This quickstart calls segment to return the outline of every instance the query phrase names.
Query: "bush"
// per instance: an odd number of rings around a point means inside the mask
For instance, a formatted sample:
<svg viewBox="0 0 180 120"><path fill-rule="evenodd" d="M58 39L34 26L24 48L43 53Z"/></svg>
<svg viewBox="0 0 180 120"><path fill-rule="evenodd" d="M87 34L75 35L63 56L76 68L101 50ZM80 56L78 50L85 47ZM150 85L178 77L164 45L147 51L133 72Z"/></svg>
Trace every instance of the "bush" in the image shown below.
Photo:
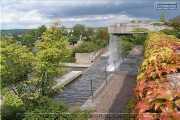
<svg viewBox="0 0 180 120"><path fill-rule="evenodd" d="M31 110L26 110L25 115L27 112L27 117L26 115L25 118L25 119L30 120L41 119L39 120L50 119L57 119L57 117L55 115L53 116L48 113L68 113L68 106L64 104L65 103L60 101L54 100L53 100L50 98L46 96L42 96L41 98L38 98L36 102L32 103L32 107L33 106L35 107L30 109ZM34 113L36 114L28 115L28 114L29 113ZM59 116L62 118L59 119L66 119L61 117L63 117L64 116ZM48 114L46 115L42 115L42 113Z"/></svg>
<svg viewBox="0 0 180 120"><path fill-rule="evenodd" d="M122 46L119 45L118 50L119 55L122 57L128 56L126 55L130 52L128 51L131 51L134 45L133 44L133 43L128 41L122 40Z"/></svg>
<svg viewBox="0 0 180 120"><path fill-rule="evenodd" d="M166 34L167 35L172 35L178 38L180 38L180 31L177 29L171 29L173 30L168 29L164 29L159 32L161 32Z"/></svg>
<svg viewBox="0 0 180 120"><path fill-rule="evenodd" d="M98 49L99 48L98 45L95 44L91 42L85 42L83 43L74 49L74 53L89 53L94 51Z"/></svg>
<svg viewBox="0 0 180 120"><path fill-rule="evenodd" d="M144 45L144 44L146 40L146 35L134 35L134 39L133 44L136 45Z"/></svg>
<svg viewBox="0 0 180 120"><path fill-rule="evenodd" d="M147 119L147 117L142 115L144 114L148 114L148 118L155 119L169 119L167 120L174 118L174 119L178 119L180 104L180 96L178 88L178 84L174 86L171 85L170 81L171 81L168 77L168 75L175 73L179 73L180 71L180 58L179 54L176 54L176 50L180 50L180 46L179 39L173 36L169 36L161 33L152 32L148 34L148 39L146 42L145 47L144 58L142 63L138 71L137 81L137 85L135 89L134 88L135 98L138 102L135 106L130 103L127 110L131 110L134 106L134 108L131 113L135 113L139 115L134 119ZM151 114L151 113L156 113L160 115L158 116L155 114Z"/></svg>
<svg viewBox="0 0 180 120"><path fill-rule="evenodd" d="M73 45L77 43L78 42L78 38L75 36L70 36L68 42L72 43Z"/></svg>
<svg viewBox="0 0 180 120"><path fill-rule="evenodd" d="M73 63L76 61L75 57L71 56L67 56L67 57L62 58L62 62L66 62Z"/></svg>
<svg viewBox="0 0 180 120"><path fill-rule="evenodd" d="M20 120L18 119L20 118L16 117L17 113L24 113L24 111L22 107L19 106L15 107L17 106L3 105L1 109L1 119L4 120L13 120L11 119L16 120Z"/></svg>

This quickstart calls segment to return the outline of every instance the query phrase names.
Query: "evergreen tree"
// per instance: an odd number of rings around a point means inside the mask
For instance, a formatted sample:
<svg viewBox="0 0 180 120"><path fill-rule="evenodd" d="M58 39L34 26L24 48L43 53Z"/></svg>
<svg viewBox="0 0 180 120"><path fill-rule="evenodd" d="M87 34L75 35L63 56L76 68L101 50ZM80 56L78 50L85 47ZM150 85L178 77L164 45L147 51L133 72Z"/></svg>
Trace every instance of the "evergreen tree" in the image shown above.
<svg viewBox="0 0 180 120"><path fill-rule="evenodd" d="M166 17L164 12L162 12L160 16L160 22L166 22Z"/></svg>

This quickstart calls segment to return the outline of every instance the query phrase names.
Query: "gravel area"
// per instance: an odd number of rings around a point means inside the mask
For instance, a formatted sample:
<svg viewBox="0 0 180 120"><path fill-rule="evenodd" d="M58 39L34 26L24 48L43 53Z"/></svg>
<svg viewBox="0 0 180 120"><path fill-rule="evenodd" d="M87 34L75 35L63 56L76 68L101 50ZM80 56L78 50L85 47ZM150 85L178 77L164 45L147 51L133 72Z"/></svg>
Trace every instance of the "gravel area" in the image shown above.
<svg viewBox="0 0 180 120"><path fill-rule="evenodd" d="M133 76L119 75L116 80L105 95L104 96L101 101L96 107L96 113L126 113L126 106L133 97L134 93L133 92L134 87L135 89L136 83L136 76Z"/></svg>
<svg viewBox="0 0 180 120"><path fill-rule="evenodd" d="M115 113L117 114L122 113L126 113L126 107L130 100L132 100L132 99L134 95L133 89L135 88L136 84L136 76L124 75L117 75L117 78L112 85L108 91L103 97L101 100L101 102L97 105L95 111L95 115L96 113L103 114L111 114ZM110 120L116 120L113 118L107 118L103 117L101 118L91 118L88 120ZM118 118L120 119L115 119L118 120L123 120L123 118Z"/></svg>

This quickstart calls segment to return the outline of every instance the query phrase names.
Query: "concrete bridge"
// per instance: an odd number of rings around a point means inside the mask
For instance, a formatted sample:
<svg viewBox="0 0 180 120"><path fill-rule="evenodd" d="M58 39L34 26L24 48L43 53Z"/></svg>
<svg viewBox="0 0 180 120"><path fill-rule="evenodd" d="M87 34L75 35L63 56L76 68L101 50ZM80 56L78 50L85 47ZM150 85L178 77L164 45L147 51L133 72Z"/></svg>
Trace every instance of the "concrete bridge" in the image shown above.
<svg viewBox="0 0 180 120"><path fill-rule="evenodd" d="M144 32L131 32L136 28L145 28L151 31L159 31L165 29L172 29L172 27L165 25L156 25L152 23L112 23L114 24L110 24L108 27L108 33L111 34L118 35L129 34L133 34L137 33L137 34L139 33L140 34Z"/></svg>

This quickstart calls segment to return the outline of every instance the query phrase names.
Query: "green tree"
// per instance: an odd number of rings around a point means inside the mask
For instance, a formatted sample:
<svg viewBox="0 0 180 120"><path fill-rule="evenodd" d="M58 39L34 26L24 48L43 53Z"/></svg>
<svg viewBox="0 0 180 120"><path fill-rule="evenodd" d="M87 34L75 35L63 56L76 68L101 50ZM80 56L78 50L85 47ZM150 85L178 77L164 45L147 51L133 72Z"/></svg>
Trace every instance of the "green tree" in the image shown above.
<svg viewBox="0 0 180 120"><path fill-rule="evenodd" d="M86 31L86 36L88 37L93 35L94 34L93 29L94 28L88 27Z"/></svg>
<svg viewBox="0 0 180 120"><path fill-rule="evenodd" d="M27 79L28 75L28 73L30 73L32 69L32 61L34 58L33 54L24 46L22 46L16 43L15 44L11 38L7 39L8 40L0 41L1 49L0 53L1 55L1 83L2 87L9 85L18 83L19 82Z"/></svg>
<svg viewBox="0 0 180 120"><path fill-rule="evenodd" d="M25 35L24 33L20 39L22 45L26 45L28 48L32 49L34 46L34 44L36 40L36 36L35 36L32 34L25 33Z"/></svg>
<svg viewBox="0 0 180 120"><path fill-rule="evenodd" d="M76 36L71 36L68 38L68 42L72 43L73 45L77 43L78 39Z"/></svg>
<svg viewBox="0 0 180 120"><path fill-rule="evenodd" d="M37 28L37 33L36 33L38 38L40 38L42 35L47 29L45 25L41 25L41 26Z"/></svg>
<svg viewBox="0 0 180 120"><path fill-rule="evenodd" d="M138 23L141 23L143 21L139 20L138 19Z"/></svg>
<svg viewBox="0 0 180 120"><path fill-rule="evenodd" d="M164 12L162 12L160 16L160 22L166 22L166 17Z"/></svg>
<svg viewBox="0 0 180 120"><path fill-rule="evenodd" d="M13 40L15 41L19 41L19 38L17 34L13 34Z"/></svg>
<svg viewBox="0 0 180 120"><path fill-rule="evenodd" d="M96 37L96 39L108 40L109 38L108 28L106 27L101 27L103 28L99 28L95 35Z"/></svg>
<svg viewBox="0 0 180 120"><path fill-rule="evenodd" d="M31 29L27 31L26 34L28 34L34 36L36 39L37 37L37 29Z"/></svg>
<svg viewBox="0 0 180 120"><path fill-rule="evenodd" d="M73 35L79 38L81 36L79 35L85 36L85 26L82 24L76 24L73 28Z"/></svg>
<svg viewBox="0 0 180 120"><path fill-rule="evenodd" d="M67 28L64 26L62 26L61 29L61 33L63 36L67 36L68 34Z"/></svg>
<svg viewBox="0 0 180 120"><path fill-rule="evenodd" d="M1 82L1 86L3 82L3 87L13 84L18 88L13 92L4 90L2 95L6 97L3 99L2 114L3 112L2 118L5 120L16 119L16 113L57 113L67 112L67 107L64 103L57 101L52 100L50 97L51 93L56 92L63 89L59 88L53 88L53 86L56 83L54 79L57 77L60 77L65 70L65 65L60 63L61 59L62 59L69 54L68 48L68 44L65 39L60 33L61 29L57 26L61 23L55 22L53 26L52 26L44 32L42 37L44 41L39 41L35 44L38 48L38 51L34 57L32 53L27 50L26 46L22 46L14 42L11 38L0 41L2 47L1 52ZM40 114L38 115L25 116L25 119L45 119ZM32 73L31 75L32 79L28 79L27 76L31 74L28 73Z"/></svg>
<svg viewBox="0 0 180 120"><path fill-rule="evenodd" d="M38 119L42 120L47 119L53 119L53 120L57 119L58 117L52 115L52 116L47 114L49 113L53 113L55 114L60 113L64 114L62 113L69 113L68 110L68 106L63 103L63 102L56 100L51 100L53 99L46 97L48 96L43 96L39 98L33 103L31 103L31 109L25 111L25 113L35 113L37 114L29 115L27 114L24 119L30 120L34 120ZM59 117L59 119L60 119L64 120L68 118L64 117L60 116L62 117ZM49 115L47 116L43 116L42 113L45 114Z"/></svg>
<svg viewBox="0 0 180 120"><path fill-rule="evenodd" d="M3 102L1 108L1 119L4 120L9 120L13 119L14 120L18 120L18 118L16 118L16 114L19 113L23 113L24 111L23 107L22 109L23 103L22 99L19 98L18 95L17 96L14 92L10 91L10 92L4 89L3 89L1 94L5 97L4 98L2 102Z"/></svg>
<svg viewBox="0 0 180 120"><path fill-rule="evenodd" d="M137 21L133 20L129 23L135 23Z"/></svg>
<svg viewBox="0 0 180 120"><path fill-rule="evenodd" d="M62 57L68 56L69 52L68 48L68 44L65 38L60 33L61 30L60 27L58 27L60 24L60 22L55 22L53 26L52 26L45 32L44 33L42 37L44 41L40 41L36 43L36 48L37 46L39 50L36 55L36 65L35 70L36 72L34 77L38 81L36 85L37 86L41 96L48 95L49 95L57 90L55 89L53 89L53 84L54 86L56 82L55 79L54 81L55 77L60 77L65 70L64 64L61 64L60 61L64 58Z"/></svg>

